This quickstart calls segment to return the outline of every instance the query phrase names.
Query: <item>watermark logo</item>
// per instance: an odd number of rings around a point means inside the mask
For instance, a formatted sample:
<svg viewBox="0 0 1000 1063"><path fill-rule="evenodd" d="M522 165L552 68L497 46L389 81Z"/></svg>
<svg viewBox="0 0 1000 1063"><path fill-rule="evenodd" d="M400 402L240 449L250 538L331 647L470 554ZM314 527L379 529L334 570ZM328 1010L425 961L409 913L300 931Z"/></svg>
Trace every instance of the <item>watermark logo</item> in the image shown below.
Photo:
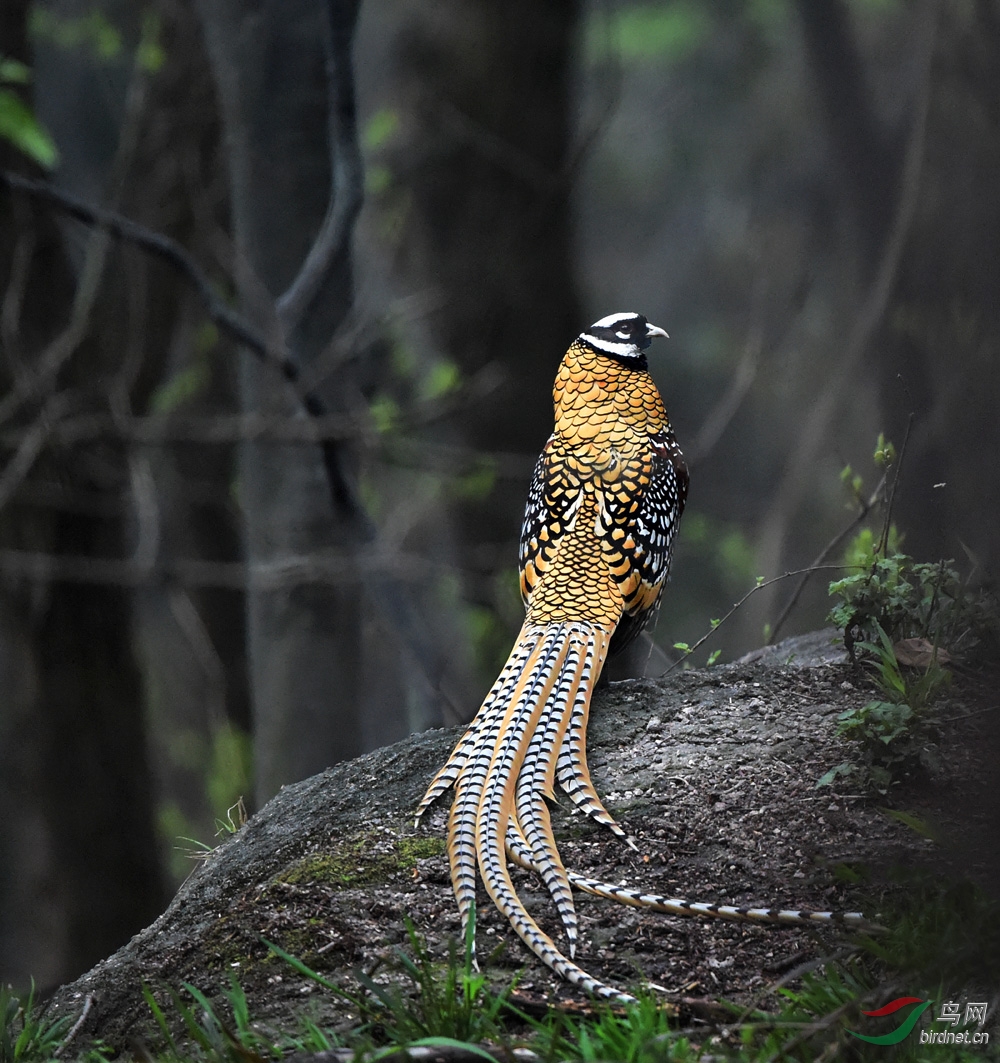
<svg viewBox="0 0 1000 1063"><path fill-rule="evenodd" d="M987 1018L988 1002L966 1002L963 1010L962 1003L948 1001L942 1004L941 1011L934 1021L951 1025L951 1030L922 1029L919 1034L920 1044L947 1044L984 1045L989 1043L989 1033L981 1030ZM912 1032L921 1015L933 1004L932 1000L909 996L895 998L877 1010L862 1012L868 1017L879 1018L895 1014L905 1008L912 1007L896 1028L885 1034L871 1035L849 1030L852 1036L872 1044L883 1045L894 1045L899 1043ZM965 1028L961 1030L953 1029L961 1024Z"/></svg>
<svg viewBox="0 0 1000 1063"><path fill-rule="evenodd" d="M853 1036L869 1043L881 1045L895 1045L902 1041L911 1031L922 1014L934 1002L920 998L907 996L896 998L877 1010L862 1012L868 1017L881 1017L893 1014L906 1007L913 1004L917 1005L903 1020L898 1027L886 1034L876 1036L863 1034L852 1030L847 1031Z"/></svg>
<svg viewBox="0 0 1000 1063"><path fill-rule="evenodd" d="M945 1044L984 1045L989 1043L989 1033L981 1029L987 1018L988 1002L966 1002L964 1008L964 1018L962 1004L952 1001L946 1001L942 1006L936 1021L949 1024L954 1028L950 1030L921 1030L919 1037L921 1044ZM961 1030L953 1029L961 1023L966 1028ZM975 1030L967 1029L974 1024Z"/></svg>

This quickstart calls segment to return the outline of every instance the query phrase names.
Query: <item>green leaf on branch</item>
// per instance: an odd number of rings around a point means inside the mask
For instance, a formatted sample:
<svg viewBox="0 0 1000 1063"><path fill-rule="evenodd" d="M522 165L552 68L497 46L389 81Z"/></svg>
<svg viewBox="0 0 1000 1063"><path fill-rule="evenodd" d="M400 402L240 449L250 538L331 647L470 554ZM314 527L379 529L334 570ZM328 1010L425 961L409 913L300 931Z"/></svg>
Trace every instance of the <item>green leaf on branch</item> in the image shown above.
<svg viewBox="0 0 1000 1063"><path fill-rule="evenodd" d="M885 439L884 434L880 432L877 440L876 447L873 454L873 459L876 465L883 468L893 464L896 457L896 450L892 442Z"/></svg>
<svg viewBox="0 0 1000 1063"><path fill-rule="evenodd" d="M0 82L11 84L28 84L31 80L31 70L26 64L11 58L0 56Z"/></svg>
<svg viewBox="0 0 1000 1063"><path fill-rule="evenodd" d="M23 153L45 169L52 169L57 163L59 158L58 151L52 138L36 118L31 110L15 92L5 89L0 89L0 137L8 141Z"/></svg>

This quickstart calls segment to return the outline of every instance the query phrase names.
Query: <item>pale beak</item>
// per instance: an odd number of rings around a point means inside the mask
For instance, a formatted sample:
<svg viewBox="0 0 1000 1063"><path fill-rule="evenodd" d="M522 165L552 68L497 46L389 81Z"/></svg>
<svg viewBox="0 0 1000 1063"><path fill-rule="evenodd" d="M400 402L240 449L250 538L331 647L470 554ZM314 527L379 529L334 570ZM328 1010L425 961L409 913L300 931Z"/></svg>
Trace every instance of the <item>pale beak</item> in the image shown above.
<svg viewBox="0 0 1000 1063"><path fill-rule="evenodd" d="M668 333L663 329L649 323L646 324L646 333L647 337L660 336L660 337L669 338Z"/></svg>

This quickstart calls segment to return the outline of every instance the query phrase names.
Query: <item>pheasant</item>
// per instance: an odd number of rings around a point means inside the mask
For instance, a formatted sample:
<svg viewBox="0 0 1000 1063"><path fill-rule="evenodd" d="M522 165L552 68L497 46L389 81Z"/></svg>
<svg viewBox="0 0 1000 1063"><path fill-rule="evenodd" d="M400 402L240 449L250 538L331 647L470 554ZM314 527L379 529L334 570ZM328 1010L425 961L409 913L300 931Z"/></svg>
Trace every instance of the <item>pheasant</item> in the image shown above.
<svg viewBox="0 0 1000 1063"><path fill-rule="evenodd" d="M599 997L622 1001L633 999L587 973L573 961L578 934L572 887L635 906L674 913L767 922L866 924L858 913L795 911L715 905L649 894L577 875L564 867L554 840L547 801L553 799L556 781L579 809L623 838L626 834L605 809L591 782L586 759L586 733L591 697L606 658L632 641L656 616L688 490L688 471L659 393L648 371L645 353L653 338L668 334L631 311L601 318L569 345L554 383L555 427L535 466L521 534L519 567L526 618L510 656L472 723L430 784L416 811L417 825L433 802L454 787L448 826L448 852L453 887L464 929L473 911L478 870L488 894L532 952L566 980ZM526 910L511 882L508 861L539 874L553 898L568 941L566 956Z"/></svg>

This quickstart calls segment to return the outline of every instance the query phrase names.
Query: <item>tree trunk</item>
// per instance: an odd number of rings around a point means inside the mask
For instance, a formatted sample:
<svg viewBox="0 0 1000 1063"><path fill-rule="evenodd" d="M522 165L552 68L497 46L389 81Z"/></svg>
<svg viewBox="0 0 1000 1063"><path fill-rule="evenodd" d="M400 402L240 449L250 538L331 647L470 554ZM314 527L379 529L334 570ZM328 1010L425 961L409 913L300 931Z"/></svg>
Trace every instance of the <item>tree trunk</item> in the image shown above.
<svg viewBox="0 0 1000 1063"><path fill-rule="evenodd" d="M800 0L798 8L829 134L847 188L863 254L861 280L871 285L885 250L899 202L908 191L900 186L902 147L916 124L923 122L924 92L928 93L924 142L916 174L917 204L883 320L867 355L877 372L884 431L899 449L914 415L892 516L905 538L905 550L919 559L960 558L967 549L981 566L977 578L997 579L1000 551L996 515L1000 501L1000 474L995 457L1000 447L996 410L1000 404L1000 371L996 354L1000 340L1000 314L996 294L1000 286L1000 215L994 180L1000 158L995 85L1000 74L1000 18L989 0L965 7L928 4L914 11L913 43L915 76L905 129L889 131L878 119L843 0ZM932 55L923 86L919 51L928 32Z"/></svg>
<svg viewBox="0 0 1000 1063"><path fill-rule="evenodd" d="M278 335L275 301L294 279L323 220L331 184L322 6L312 0L259 0L235 6L227 0L202 0L199 6L219 94L228 144L233 226L241 301L247 313L267 334ZM347 578L336 586L307 582L266 590L250 588L247 598L247 639L256 757L256 797L262 802L284 784L304 777L329 764L356 755L362 748L358 710L361 694L361 583ZM246 565L250 576L294 559L317 560L321 554L351 559L361 543L360 529L351 514L335 509L318 447L251 441L240 449L239 495L244 521ZM301 324L286 340L303 367L315 361L348 311L352 295L350 255L342 252ZM240 386L242 408L294 414L299 405L291 389L284 387L273 368L242 356ZM341 368L323 389L333 411L352 409L352 384L348 371Z"/></svg>
<svg viewBox="0 0 1000 1063"><path fill-rule="evenodd" d="M0 585L0 980L55 982L89 966L110 947L129 939L167 900L161 878L138 673L132 661L128 594L121 588L6 578ZM12 386L39 372L48 344L66 327L79 279L68 262L62 235L47 213L6 195L0 202L0 290L4 291L0 396L11 398ZM58 472L46 466L34 493L15 490L0 514L0 545L12 549L62 551L79 556L123 556L129 533L120 507L110 513L98 502L98 480L113 480L122 463L120 448L110 446L90 465L70 447ZM30 428L46 418L41 409L58 390L67 398L115 371L120 347L112 331L105 344L94 335L80 339L57 380L41 381L10 416L10 427ZM29 4L3 4L0 27L4 53L30 63L25 28ZM28 164L0 143L0 166L25 170Z"/></svg>
<svg viewBox="0 0 1000 1063"><path fill-rule="evenodd" d="M421 327L429 348L459 366L465 380L486 369L499 377L499 389L468 404L452 422L463 443L479 451L523 454L525 469L518 475L500 473L486 495L467 495L458 502L462 567L481 576L513 569L531 462L552 430L552 377L565 348L584 325L574 283L571 211L573 183L572 45L580 7L574 0L492 2L488 0L408 4L401 14L375 6L369 19L378 26L372 70L394 72L388 81L359 68L360 86L375 107L397 116L399 129L374 156L391 178L372 203L381 269L397 297L417 297L429 312L407 338L417 346ZM481 585L471 593L481 601L491 598ZM503 619L518 625L516 606Z"/></svg>
<svg viewBox="0 0 1000 1063"><path fill-rule="evenodd" d="M935 41L926 141L916 215L884 331L878 359L886 433L900 446L911 411L915 416L894 513L909 553L921 559L954 558L967 567L966 549L981 566L976 578L1000 581L1000 419L1000 203L995 180L1000 168L1000 110L997 105L997 86L1000 82L1000 15L989 1L967 7L943 4Z"/></svg>

